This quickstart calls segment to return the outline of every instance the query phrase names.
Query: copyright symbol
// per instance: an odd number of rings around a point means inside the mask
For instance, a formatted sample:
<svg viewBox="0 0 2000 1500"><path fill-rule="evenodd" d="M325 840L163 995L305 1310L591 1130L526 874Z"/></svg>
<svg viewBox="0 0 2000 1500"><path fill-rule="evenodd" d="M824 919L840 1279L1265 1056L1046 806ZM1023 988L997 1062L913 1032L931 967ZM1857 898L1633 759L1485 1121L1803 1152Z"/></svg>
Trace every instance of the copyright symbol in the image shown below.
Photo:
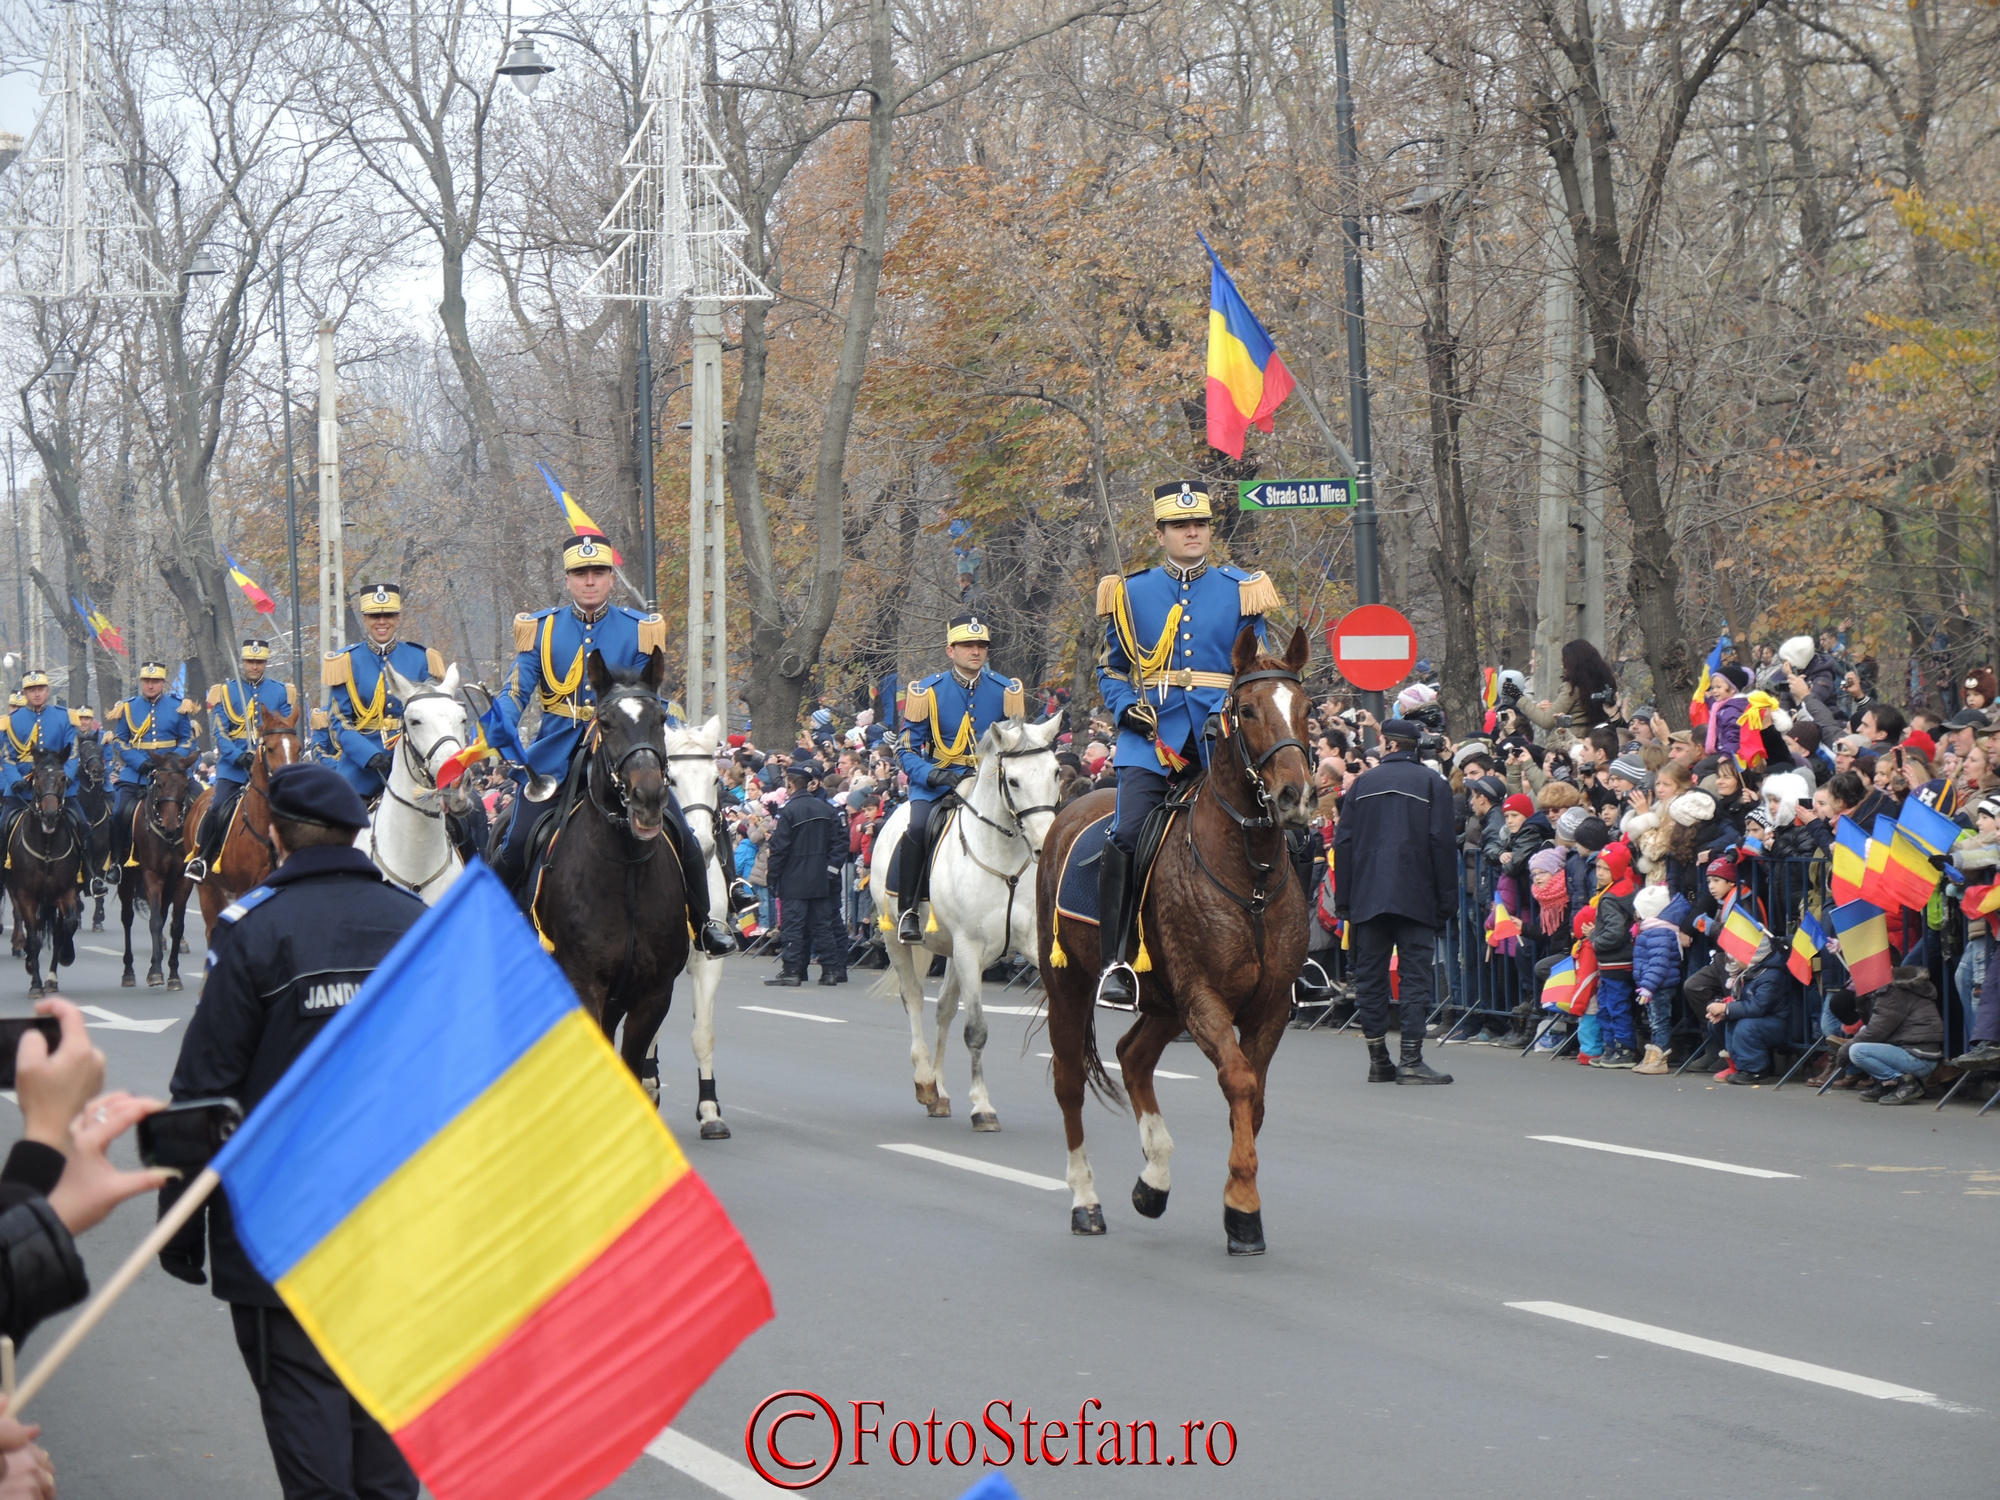
<svg viewBox="0 0 2000 1500"><path fill-rule="evenodd" d="M843 1436L840 1422L831 1405L817 1393L803 1390L785 1390L768 1395L752 1412L743 1433L746 1454L754 1471L773 1487L789 1490L807 1490L822 1481L837 1464L842 1450ZM823 1412L832 1430L832 1451L821 1461L790 1459L780 1450L779 1429L796 1418L815 1423ZM760 1455L757 1431L759 1421L774 1404L793 1399L809 1402L812 1406L796 1406L773 1415L765 1431ZM810 1470L804 1477L780 1477L765 1466L765 1460L791 1475Z"/></svg>

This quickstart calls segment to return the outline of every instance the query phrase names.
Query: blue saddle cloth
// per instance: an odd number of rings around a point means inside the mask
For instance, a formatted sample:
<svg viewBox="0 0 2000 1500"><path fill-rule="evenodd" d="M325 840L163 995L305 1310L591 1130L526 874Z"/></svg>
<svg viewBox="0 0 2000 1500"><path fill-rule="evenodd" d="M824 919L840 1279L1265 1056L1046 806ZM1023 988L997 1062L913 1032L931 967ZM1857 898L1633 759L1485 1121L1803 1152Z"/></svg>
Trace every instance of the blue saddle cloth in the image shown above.
<svg viewBox="0 0 2000 1500"><path fill-rule="evenodd" d="M1070 846L1058 885L1057 910L1066 918L1101 926L1098 885L1099 862L1103 847L1111 831L1112 815L1107 813L1084 828Z"/></svg>

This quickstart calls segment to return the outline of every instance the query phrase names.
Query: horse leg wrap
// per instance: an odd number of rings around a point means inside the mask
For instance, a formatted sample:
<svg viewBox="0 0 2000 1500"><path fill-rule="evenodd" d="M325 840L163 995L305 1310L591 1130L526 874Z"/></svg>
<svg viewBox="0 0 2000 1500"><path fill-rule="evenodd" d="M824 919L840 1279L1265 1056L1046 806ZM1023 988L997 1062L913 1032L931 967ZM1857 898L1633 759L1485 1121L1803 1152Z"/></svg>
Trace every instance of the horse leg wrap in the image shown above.
<svg viewBox="0 0 2000 1500"><path fill-rule="evenodd" d="M1260 1210L1240 1211L1225 1205L1224 1218L1229 1255L1262 1255L1266 1249L1262 1227Z"/></svg>
<svg viewBox="0 0 2000 1500"><path fill-rule="evenodd" d="M718 1103L714 1078L699 1078L698 1083L698 1103Z"/></svg>

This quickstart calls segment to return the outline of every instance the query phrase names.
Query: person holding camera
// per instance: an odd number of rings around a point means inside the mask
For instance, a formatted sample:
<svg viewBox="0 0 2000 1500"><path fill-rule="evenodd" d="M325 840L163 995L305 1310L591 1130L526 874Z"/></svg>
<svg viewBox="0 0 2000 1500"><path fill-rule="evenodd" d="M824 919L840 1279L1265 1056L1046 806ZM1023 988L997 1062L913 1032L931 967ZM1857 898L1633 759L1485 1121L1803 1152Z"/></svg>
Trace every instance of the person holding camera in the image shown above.
<svg viewBox="0 0 2000 1500"><path fill-rule="evenodd" d="M1596 647L1588 641L1577 639L1564 644L1561 654L1561 682L1552 699L1542 700L1535 704L1520 703L1520 712L1554 741L1554 731L1581 731L1615 721L1618 693L1615 675Z"/></svg>
<svg viewBox="0 0 2000 1500"><path fill-rule="evenodd" d="M212 935L202 993L185 1035L170 1087L175 1101L232 1097L248 1112L267 1095L427 908L420 899L388 882L353 840L369 820L365 806L343 777L327 765L307 764L279 768L271 777L267 797L277 869L220 914ZM366 1500L416 1500L418 1481L388 1433L356 1402L237 1240L227 1198L216 1193L160 1252L161 1267L178 1279L202 1286L206 1257L215 1296L229 1304L237 1344L255 1387L282 1492L288 1500L338 1496ZM186 1183L170 1183L161 1192L162 1215L176 1202Z"/></svg>
<svg viewBox="0 0 2000 1500"><path fill-rule="evenodd" d="M1387 752L1378 765L1357 776L1342 800L1334 847L1336 908L1350 922L1355 998L1370 1056L1368 1081L1436 1085L1453 1081L1424 1062L1422 1048L1433 992L1438 935L1457 914L1459 865L1452 793L1444 778L1421 763L1417 750L1423 731L1410 721L1393 718L1380 726ZM1397 955L1400 980L1401 1064L1391 1064L1386 1044L1391 952Z"/></svg>

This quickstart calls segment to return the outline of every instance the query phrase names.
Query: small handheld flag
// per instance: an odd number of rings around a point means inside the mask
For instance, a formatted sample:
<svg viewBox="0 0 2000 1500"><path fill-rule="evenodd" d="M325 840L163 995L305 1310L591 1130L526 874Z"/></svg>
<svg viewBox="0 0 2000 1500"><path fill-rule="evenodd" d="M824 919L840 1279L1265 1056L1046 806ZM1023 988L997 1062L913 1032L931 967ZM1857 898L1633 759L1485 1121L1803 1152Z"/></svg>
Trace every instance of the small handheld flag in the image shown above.
<svg viewBox="0 0 2000 1500"><path fill-rule="evenodd" d="M275 601L256 584L243 570L231 553L225 551L227 566L232 579L243 592L257 613L274 614L276 610Z"/></svg>
<svg viewBox="0 0 2000 1500"><path fill-rule="evenodd" d="M2000 911L2000 884L1985 884L1966 888L1961 901L1961 909L1967 918L1989 917Z"/></svg>
<svg viewBox="0 0 2000 1500"><path fill-rule="evenodd" d="M1717 931L1716 944L1727 955L1746 965L1753 963L1760 947L1770 936L1760 923L1740 906L1732 896L1724 911Z"/></svg>
<svg viewBox="0 0 2000 1500"><path fill-rule="evenodd" d="M1722 665L1723 637L1719 637L1717 642L1706 658L1690 704L1690 722L1695 728L1703 727L1709 722L1710 712L1707 702L1707 696L1714 674Z"/></svg>
<svg viewBox="0 0 2000 1500"><path fill-rule="evenodd" d="M1827 942L1825 930L1810 912L1802 909L1799 914L1799 921L1793 932L1786 969L1803 985L1811 985L1814 977L1814 961Z"/></svg>
<svg viewBox="0 0 2000 1500"><path fill-rule="evenodd" d="M1211 261L1211 301L1207 363L1207 438L1212 447L1241 459L1248 430L1253 426L1266 433L1273 431L1274 413L1294 388L1294 381L1264 327L1248 307L1207 240L1196 233Z"/></svg>
<svg viewBox="0 0 2000 1500"><path fill-rule="evenodd" d="M1941 872L1928 855L1903 829L1899 823L1890 827L1891 836L1887 847L1888 857L1884 873L1886 882L1902 906L1920 910L1928 904L1941 878Z"/></svg>
<svg viewBox="0 0 2000 1500"><path fill-rule="evenodd" d="M1519 938L1522 932L1522 923L1508 911L1503 902L1495 899L1486 941L1489 947L1497 947L1503 942Z"/></svg>
<svg viewBox="0 0 2000 1500"><path fill-rule="evenodd" d="M1908 838L1927 855L1940 856L1948 854L1955 842L1967 832L1951 818L1913 796L1905 800L1897 825Z"/></svg>
<svg viewBox="0 0 2000 1500"><path fill-rule="evenodd" d="M482 727L473 744L449 758L436 774L436 783L439 788L447 788L457 782L473 765L490 758L496 758L497 753L487 741Z"/></svg>
<svg viewBox="0 0 2000 1500"><path fill-rule="evenodd" d="M1850 819L1844 816L1837 821L1830 865L1830 887L1836 903L1842 904L1861 899L1867 864L1868 840L1866 834Z"/></svg>
<svg viewBox="0 0 2000 1500"><path fill-rule="evenodd" d="M549 489L560 505L573 535L589 535L604 539L604 532L569 494L546 464L537 461L537 467ZM622 567L625 561L614 546L610 552L615 566Z"/></svg>
<svg viewBox="0 0 2000 1500"><path fill-rule="evenodd" d="M1595 988L1595 974L1580 977L1575 958L1565 958L1552 969L1541 992L1542 1007L1573 1015L1588 1013Z"/></svg>
<svg viewBox="0 0 2000 1500"><path fill-rule="evenodd" d="M1858 994L1869 994L1890 984L1894 964L1890 955L1886 918L1881 908L1865 901L1855 901L1836 907L1830 916L1839 941L1839 955L1848 970L1851 986Z"/></svg>

